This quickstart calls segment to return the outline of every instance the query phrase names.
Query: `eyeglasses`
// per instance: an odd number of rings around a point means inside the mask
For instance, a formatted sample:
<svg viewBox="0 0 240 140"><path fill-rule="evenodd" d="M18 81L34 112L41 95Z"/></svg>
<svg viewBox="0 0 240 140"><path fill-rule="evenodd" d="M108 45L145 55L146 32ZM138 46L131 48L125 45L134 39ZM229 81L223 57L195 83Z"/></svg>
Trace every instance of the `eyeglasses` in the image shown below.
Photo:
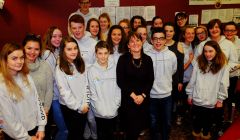
<svg viewBox="0 0 240 140"><path fill-rule="evenodd" d="M205 35L207 34L203 31L204 32L196 33L197 36L201 35Z"/></svg>
<svg viewBox="0 0 240 140"><path fill-rule="evenodd" d="M160 38L156 37L153 37L153 41L155 42L160 41L164 41L165 39L165 37L158 37Z"/></svg>
<svg viewBox="0 0 240 140"><path fill-rule="evenodd" d="M229 33L233 33L237 30L225 30L223 31Z"/></svg>

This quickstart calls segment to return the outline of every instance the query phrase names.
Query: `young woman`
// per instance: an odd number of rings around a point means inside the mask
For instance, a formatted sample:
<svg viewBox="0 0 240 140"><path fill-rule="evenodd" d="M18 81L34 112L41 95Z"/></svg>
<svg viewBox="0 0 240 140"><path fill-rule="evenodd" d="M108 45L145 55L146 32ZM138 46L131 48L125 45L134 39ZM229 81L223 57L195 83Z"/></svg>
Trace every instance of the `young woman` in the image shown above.
<svg viewBox="0 0 240 140"><path fill-rule="evenodd" d="M214 108L222 107L222 103L228 96L228 91L227 91L229 84L229 70L226 65L227 61L225 56L220 47L216 41L209 41L204 44L203 53L198 57L196 66L195 64L191 79L186 89L188 96L188 102L192 107L193 117L193 131L192 133L194 137L199 138L206 140L211 138L211 135L210 135L213 119L211 114L214 114Z"/></svg>
<svg viewBox="0 0 240 140"><path fill-rule="evenodd" d="M204 25L200 25L196 27L195 30L195 34L196 36L194 42L195 47L194 51L194 53L196 49L201 42L205 41L208 37L208 33L207 29Z"/></svg>
<svg viewBox="0 0 240 140"><path fill-rule="evenodd" d="M89 85L91 93L91 99L90 101L94 114L97 125L97 128L98 140L112 140L114 139L113 134L116 128L116 120L118 113L118 108L120 107L121 97L121 93L120 89L117 84L116 77L116 63L114 63L113 59L109 59L110 53L110 52L108 44L105 41L101 41L97 43L95 51L96 53L96 59L97 61L90 67L88 71L88 75Z"/></svg>
<svg viewBox="0 0 240 140"><path fill-rule="evenodd" d="M55 69L58 61L60 48L61 43L62 39L62 34L61 30L57 27L56 26L53 26L49 27L44 37L43 42L43 47L44 49L42 55L42 59L46 61L49 65L54 76L53 83L53 95L52 106L53 119L56 124L58 131L55 136L55 140L66 140L67 138L67 128L64 121L61 109L60 110L59 95L59 90L56 83L55 74Z"/></svg>
<svg viewBox="0 0 240 140"><path fill-rule="evenodd" d="M141 25L146 26L147 26L146 20L141 16L137 15L135 16L133 16L130 21L131 31L136 31L137 27Z"/></svg>
<svg viewBox="0 0 240 140"><path fill-rule="evenodd" d="M173 76L173 81L172 86L173 86L172 90L173 104L173 112L176 112L176 116L179 117L179 107L181 98L181 94L183 86L183 81L184 65L183 67L184 61L184 54L182 44L177 41L174 41L173 38L175 34L175 29L173 23L172 23L169 22L164 25L164 29L166 33L166 44L164 45L168 46L168 49L175 53L175 54L177 58L177 71ZM179 125L181 124L180 119L178 118L176 119L180 121L175 122Z"/></svg>
<svg viewBox="0 0 240 140"><path fill-rule="evenodd" d="M140 33L140 35L142 39L143 45L143 49L144 51L152 48L152 45L148 42L148 38L147 27L142 25L138 26L136 31L139 35Z"/></svg>
<svg viewBox="0 0 240 140"><path fill-rule="evenodd" d="M150 120L149 105L150 91L152 87L154 78L153 65L152 61L150 57L143 53L142 47L143 43L141 39L141 36L136 33L130 33L128 43L129 52L126 53L119 58L117 66L117 83L121 90L122 97L122 101L121 105L122 109L122 114L123 118L121 123L125 124L126 134L127 140L137 140L141 132L146 129L150 127Z"/></svg>
<svg viewBox="0 0 240 140"><path fill-rule="evenodd" d="M5 134L5 140L23 139L34 140L38 139L41 140L44 138L44 130L46 123L46 117L44 109L39 99L38 95L37 90L33 81L29 74L28 75L29 71L26 64L24 60L24 53L20 46L16 44L12 43L6 43L3 47L0 53L0 109L1 119L3 123L1 125L3 130Z"/></svg>
<svg viewBox="0 0 240 140"><path fill-rule="evenodd" d="M130 23L129 19L121 19L123 20L119 21L119 24L117 25L119 25L123 28L127 38L129 31L130 33Z"/></svg>
<svg viewBox="0 0 240 140"><path fill-rule="evenodd" d="M77 138L79 139L83 139L83 134L86 122L88 109L89 109L89 90L86 73L85 72L85 67L84 62L80 54L80 51L77 43L74 39L70 37L66 37L62 42L63 44L60 49L59 57L60 61L56 68L56 80L59 88L60 94L60 105L68 131L68 140L72 140Z"/></svg>
<svg viewBox="0 0 240 140"><path fill-rule="evenodd" d="M108 35L107 41L106 41L108 44L110 48L109 47L110 54L113 58L114 59L114 63L117 64L119 57L127 51L125 47L126 43L126 37L124 32L121 26L117 25L113 25L110 29Z"/></svg>
<svg viewBox="0 0 240 140"><path fill-rule="evenodd" d="M42 103L46 114L48 115L51 105L53 96L53 74L50 67L45 61L41 60L41 55L42 47L41 38L33 34L29 34L25 36L25 37L22 44L25 55L25 61L30 71L30 75L33 79L34 82L37 89L38 94L40 99Z"/></svg>
<svg viewBox="0 0 240 140"><path fill-rule="evenodd" d="M174 21L175 27L176 32L174 38L175 41L180 41L180 38L182 34L182 32L184 28L188 23L187 24L188 19L188 15L187 14L183 12L180 12L176 14L175 17Z"/></svg>
<svg viewBox="0 0 240 140"><path fill-rule="evenodd" d="M102 40L105 41L106 41L108 32L110 27L111 27L112 23L111 22L110 16L106 13L102 13L99 17L99 19L101 31Z"/></svg>
<svg viewBox="0 0 240 140"><path fill-rule="evenodd" d="M98 20L99 19L94 18L90 18L92 19L89 19L88 23L87 21L86 31L89 31L91 33L91 37L96 40L96 41L101 40L101 31L100 24Z"/></svg>

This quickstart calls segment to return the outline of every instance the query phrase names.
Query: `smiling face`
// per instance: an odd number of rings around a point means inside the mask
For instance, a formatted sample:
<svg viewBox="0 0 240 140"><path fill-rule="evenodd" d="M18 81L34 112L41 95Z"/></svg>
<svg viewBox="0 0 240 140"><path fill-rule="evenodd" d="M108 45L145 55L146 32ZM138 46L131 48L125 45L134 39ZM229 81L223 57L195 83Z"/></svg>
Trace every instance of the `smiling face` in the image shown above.
<svg viewBox="0 0 240 140"><path fill-rule="evenodd" d="M137 28L137 32L142 38L142 42L144 43L147 39L147 29L143 27L139 27L141 28Z"/></svg>
<svg viewBox="0 0 240 140"><path fill-rule="evenodd" d="M195 34L194 28L186 28L184 36L185 40L186 43L190 43L194 40Z"/></svg>
<svg viewBox="0 0 240 140"><path fill-rule="evenodd" d="M160 32L156 32L158 33L154 33L152 38L151 41L155 50L158 51L160 51L165 48L165 45L166 41L164 33Z"/></svg>
<svg viewBox="0 0 240 140"><path fill-rule="evenodd" d="M196 31L196 35L200 42L201 42L207 39L207 34L203 28L197 28Z"/></svg>
<svg viewBox="0 0 240 140"><path fill-rule="evenodd" d="M59 29L55 29L53 32L51 39L51 44L56 47L59 47L61 43L62 37L62 33Z"/></svg>
<svg viewBox="0 0 240 140"><path fill-rule="evenodd" d="M39 57L40 53L40 46L39 42L33 41L28 41L24 47L25 55L26 55L26 59L28 63L34 63L37 58Z"/></svg>
<svg viewBox="0 0 240 140"><path fill-rule="evenodd" d="M204 54L205 58L209 61L211 61L215 58L216 54L216 51L212 46L206 45L204 47Z"/></svg>
<svg viewBox="0 0 240 140"><path fill-rule="evenodd" d="M128 46L128 47L130 50L130 52L135 53L141 53L143 43L142 43L141 39L137 38L136 36L132 36L129 41Z"/></svg>
<svg viewBox="0 0 240 140"><path fill-rule="evenodd" d="M108 48L98 48L96 54L97 61L99 65L103 66L107 66L108 62L108 58L110 54L108 50L106 49Z"/></svg>
<svg viewBox="0 0 240 140"><path fill-rule="evenodd" d="M100 23L100 27L102 31L106 31L109 27L110 25L110 23L107 18L103 17L100 17L99 21Z"/></svg>
<svg viewBox="0 0 240 140"><path fill-rule="evenodd" d="M166 25L164 28L164 29L166 33L166 39L168 40L172 40L174 36L175 32L174 33L174 28L175 27L171 26Z"/></svg>
<svg viewBox="0 0 240 140"><path fill-rule="evenodd" d="M89 29L90 32L93 37L97 37L97 36L99 32L99 27L100 29L98 22L93 20L94 21L91 21Z"/></svg>
<svg viewBox="0 0 240 140"><path fill-rule="evenodd" d="M235 26L233 25L226 25L224 30L224 34L227 39L230 40L234 40L235 36L236 34L237 36L237 30Z"/></svg>
<svg viewBox="0 0 240 140"><path fill-rule="evenodd" d="M16 75L18 71L19 73L20 69L21 71L24 63L24 55L23 50L16 50L14 51L8 55L7 60L7 67L10 72L12 75Z"/></svg>
<svg viewBox="0 0 240 140"><path fill-rule="evenodd" d="M126 22L121 22L119 25L123 28L126 35L128 35L128 34L130 30L130 28Z"/></svg>
<svg viewBox="0 0 240 140"><path fill-rule="evenodd" d="M153 27L163 27L163 23L162 19L158 18L155 20L154 19Z"/></svg>
<svg viewBox="0 0 240 140"><path fill-rule="evenodd" d="M79 4L80 10L83 14L87 14L89 11L89 9L91 5L90 0L80 0Z"/></svg>
<svg viewBox="0 0 240 140"><path fill-rule="evenodd" d="M120 29L113 29L111 34L111 38L113 43L113 45L119 45L120 42L122 38L122 34Z"/></svg>
<svg viewBox="0 0 240 140"><path fill-rule="evenodd" d="M217 38L221 36L221 31L220 27L217 23L212 27L214 28L209 29L209 31L211 38Z"/></svg>
<svg viewBox="0 0 240 140"><path fill-rule="evenodd" d="M136 18L135 20L134 18L133 27L135 29L139 26L141 25L141 19Z"/></svg>
<svg viewBox="0 0 240 140"><path fill-rule="evenodd" d="M64 54L66 58L66 60L70 63L72 63L76 58L78 54L78 47L76 43L74 42L66 42L65 45L64 50Z"/></svg>
<svg viewBox="0 0 240 140"><path fill-rule="evenodd" d="M70 24L70 28L71 32L74 36L76 39L81 39L84 35L85 27L83 23L81 23L71 22Z"/></svg>

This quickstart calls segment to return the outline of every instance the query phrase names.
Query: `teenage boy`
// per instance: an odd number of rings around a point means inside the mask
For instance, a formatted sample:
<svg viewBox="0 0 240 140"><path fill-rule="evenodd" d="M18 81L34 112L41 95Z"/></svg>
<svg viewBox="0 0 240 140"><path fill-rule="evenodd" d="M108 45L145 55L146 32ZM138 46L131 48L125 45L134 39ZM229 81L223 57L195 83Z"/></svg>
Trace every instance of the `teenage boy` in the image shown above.
<svg viewBox="0 0 240 140"><path fill-rule="evenodd" d="M170 128L171 122L171 115L172 99L171 95L172 87L172 75L176 72L177 68L177 59L175 55L172 51L169 50L167 46L165 46L166 40L166 36L165 31L161 28L157 28L153 30L151 37L151 42L154 46L144 52L149 55L152 58L154 70L154 78L155 76L154 83L152 89L150 93L150 105L151 127L151 131L152 139L155 140L161 139L164 140L169 140L168 136ZM161 138L159 138L159 129L160 127Z"/></svg>

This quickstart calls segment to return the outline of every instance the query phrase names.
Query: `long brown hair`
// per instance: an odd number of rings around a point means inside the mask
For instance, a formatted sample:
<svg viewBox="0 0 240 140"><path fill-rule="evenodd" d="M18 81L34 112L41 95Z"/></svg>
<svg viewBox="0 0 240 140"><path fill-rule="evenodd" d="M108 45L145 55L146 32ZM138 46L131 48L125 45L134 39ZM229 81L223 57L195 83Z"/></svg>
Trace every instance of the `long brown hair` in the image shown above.
<svg viewBox="0 0 240 140"><path fill-rule="evenodd" d="M78 72L83 73L85 70L85 65L83 60L80 54L80 52L78 44L74 38L68 36L66 37L62 40L62 45L60 47L59 58L60 56L60 63L59 65L61 70L65 72L67 75L71 75L73 74L73 70L72 72L70 68L70 63L68 62L65 54L64 49L65 48L67 43L72 42L73 42L77 45L78 53L76 58L73 62L73 63L78 71Z"/></svg>
<svg viewBox="0 0 240 140"><path fill-rule="evenodd" d="M53 53L54 53L57 46L53 46L53 43L52 45L51 40L53 36L53 32L57 29L61 31L57 26L51 26L51 28L50 26L44 36L43 41L42 45L43 43L43 52L42 50L43 54L45 50L49 50Z"/></svg>
<svg viewBox="0 0 240 140"><path fill-rule="evenodd" d="M197 58L199 59L197 59L200 70L204 73L211 72L214 74L218 73L221 69L227 62L227 60L219 45L216 41L211 41L213 40L206 42L203 48L202 54ZM211 46L216 52L216 54L212 61L211 61L212 63L209 69L208 61L205 56L204 52L205 46Z"/></svg>
<svg viewBox="0 0 240 140"><path fill-rule="evenodd" d="M23 97L23 94L21 88L18 86L13 77L10 73L7 65L8 57L8 55L17 50L21 50L24 52L21 48L21 46L15 43L6 43L3 47L0 53L0 73L3 79L0 80L3 80L9 93L10 97L14 98L16 101L20 101ZM26 64L27 63L24 63L22 69L18 72L22 74L21 75L23 79L24 83L25 83L29 86L30 85L28 79L27 80L27 75L29 72L28 68Z"/></svg>

